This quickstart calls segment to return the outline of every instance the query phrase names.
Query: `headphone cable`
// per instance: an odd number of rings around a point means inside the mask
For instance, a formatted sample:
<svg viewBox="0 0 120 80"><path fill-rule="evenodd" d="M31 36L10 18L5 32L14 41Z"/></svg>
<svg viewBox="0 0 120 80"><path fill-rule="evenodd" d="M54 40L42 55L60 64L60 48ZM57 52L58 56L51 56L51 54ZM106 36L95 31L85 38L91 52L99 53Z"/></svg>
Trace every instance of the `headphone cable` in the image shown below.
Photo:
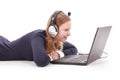
<svg viewBox="0 0 120 80"><path fill-rule="evenodd" d="M108 53L104 51L103 52L103 53L101 57L98 59L107 58L108 57ZM80 52L76 53L79 55L90 55L88 54L84 54ZM103 55L104 55L104 56L103 57Z"/></svg>
<svg viewBox="0 0 120 80"><path fill-rule="evenodd" d="M108 53L104 51L103 50L103 55L105 54L105 56L103 56L99 57L101 58L99 59L106 58L108 57Z"/></svg>

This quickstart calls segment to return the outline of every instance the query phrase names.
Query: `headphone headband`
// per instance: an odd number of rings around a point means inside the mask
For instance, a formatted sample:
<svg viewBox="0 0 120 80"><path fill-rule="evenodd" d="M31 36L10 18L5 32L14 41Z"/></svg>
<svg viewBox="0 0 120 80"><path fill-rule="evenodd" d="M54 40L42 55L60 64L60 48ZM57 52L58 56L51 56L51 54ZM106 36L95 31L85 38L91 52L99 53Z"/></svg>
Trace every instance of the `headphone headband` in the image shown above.
<svg viewBox="0 0 120 80"><path fill-rule="evenodd" d="M52 14L51 23L52 21L55 25L56 23L56 18L59 13L63 11L55 11L53 15Z"/></svg>

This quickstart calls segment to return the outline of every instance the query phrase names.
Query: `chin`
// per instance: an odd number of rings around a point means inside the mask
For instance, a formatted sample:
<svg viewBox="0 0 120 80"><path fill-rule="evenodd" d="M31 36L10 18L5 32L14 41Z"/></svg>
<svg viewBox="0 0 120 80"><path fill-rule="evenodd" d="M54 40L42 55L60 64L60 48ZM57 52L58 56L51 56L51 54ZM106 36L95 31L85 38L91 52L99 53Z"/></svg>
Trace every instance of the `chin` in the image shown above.
<svg viewBox="0 0 120 80"><path fill-rule="evenodd" d="M63 43L67 40L61 42L63 42Z"/></svg>
<svg viewBox="0 0 120 80"><path fill-rule="evenodd" d="M64 42L68 39L66 38L62 38L64 39L60 39L59 41Z"/></svg>
<svg viewBox="0 0 120 80"><path fill-rule="evenodd" d="M65 39L63 40L61 41L64 42L67 40Z"/></svg>

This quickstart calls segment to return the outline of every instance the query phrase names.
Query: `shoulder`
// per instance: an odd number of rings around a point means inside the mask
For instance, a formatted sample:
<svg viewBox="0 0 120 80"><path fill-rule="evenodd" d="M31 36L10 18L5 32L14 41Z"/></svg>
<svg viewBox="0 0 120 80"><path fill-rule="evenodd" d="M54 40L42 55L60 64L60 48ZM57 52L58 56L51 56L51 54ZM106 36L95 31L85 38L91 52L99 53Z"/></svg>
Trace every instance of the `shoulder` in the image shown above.
<svg viewBox="0 0 120 80"><path fill-rule="evenodd" d="M39 29L35 30L34 30L29 33L38 33L45 34L45 30Z"/></svg>
<svg viewBox="0 0 120 80"><path fill-rule="evenodd" d="M30 33L32 36L32 41L43 42L43 44L46 40L46 35L45 30L37 29L39 30L35 30Z"/></svg>
<svg viewBox="0 0 120 80"><path fill-rule="evenodd" d="M43 36L45 37L46 35L45 30L39 29L35 30L34 30L30 32L23 36L27 36L29 37L32 36L30 37L40 36L38 37Z"/></svg>
<svg viewBox="0 0 120 80"><path fill-rule="evenodd" d="M25 40L29 41L30 39L30 41L36 39L46 40L45 39L46 37L45 30L37 29L38 30L34 30L28 33L20 38L18 39L22 40L20 39Z"/></svg>

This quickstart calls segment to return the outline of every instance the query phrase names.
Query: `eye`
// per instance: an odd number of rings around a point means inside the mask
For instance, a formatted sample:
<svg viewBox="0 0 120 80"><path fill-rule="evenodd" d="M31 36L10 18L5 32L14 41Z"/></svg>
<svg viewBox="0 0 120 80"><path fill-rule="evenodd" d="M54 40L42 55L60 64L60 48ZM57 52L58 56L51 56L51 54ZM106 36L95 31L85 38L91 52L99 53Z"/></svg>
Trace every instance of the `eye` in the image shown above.
<svg viewBox="0 0 120 80"><path fill-rule="evenodd" d="M65 31L69 31L69 29L65 29Z"/></svg>

